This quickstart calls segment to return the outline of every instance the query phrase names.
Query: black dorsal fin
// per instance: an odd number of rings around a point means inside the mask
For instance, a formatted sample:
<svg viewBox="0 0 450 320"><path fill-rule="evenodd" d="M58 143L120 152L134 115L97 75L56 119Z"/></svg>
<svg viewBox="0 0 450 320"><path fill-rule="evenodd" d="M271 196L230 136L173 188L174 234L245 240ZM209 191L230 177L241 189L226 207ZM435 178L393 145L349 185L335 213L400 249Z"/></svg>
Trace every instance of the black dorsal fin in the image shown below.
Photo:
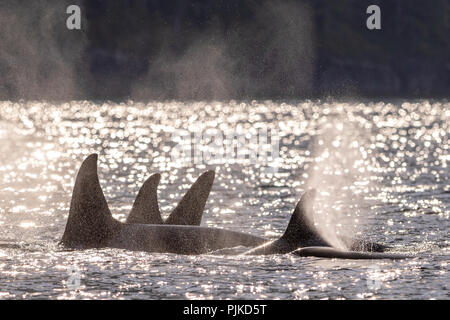
<svg viewBox="0 0 450 320"><path fill-rule="evenodd" d="M313 216L313 204L317 192L314 188L305 192L296 206L284 234L281 238L282 239L294 247L297 246L304 246L311 242L317 245L322 241L324 246L328 243L320 236L311 220Z"/></svg>
<svg viewBox="0 0 450 320"><path fill-rule="evenodd" d="M178 225L200 225L205 205L212 187L215 175L214 171L207 171L202 174L187 192L177 206L166 220L165 224Z"/></svg>
<svg viewBox="0 0 450 320"><path fill-rule="evenodd" d="M157 188L160 181L161 175L158 173L151 175L145 182L139 191L134 203L131 211L126 221L127 223L150 224L163 224L163 222L159 208L157 194Z"/></svg>
<svg viewBox="0 0 450 320"><path fill-rule="evenodd" d="M81 247L85 248L94 247L101 247L106 245L108 240L114 233L117 229L120 223L113 218L110 211L99 182L97 171L97 164L98 154L92 154L86 158L80 168L76 179L71 201L69 215L64 233L61 242L64 245L70 247Z"/></svg>

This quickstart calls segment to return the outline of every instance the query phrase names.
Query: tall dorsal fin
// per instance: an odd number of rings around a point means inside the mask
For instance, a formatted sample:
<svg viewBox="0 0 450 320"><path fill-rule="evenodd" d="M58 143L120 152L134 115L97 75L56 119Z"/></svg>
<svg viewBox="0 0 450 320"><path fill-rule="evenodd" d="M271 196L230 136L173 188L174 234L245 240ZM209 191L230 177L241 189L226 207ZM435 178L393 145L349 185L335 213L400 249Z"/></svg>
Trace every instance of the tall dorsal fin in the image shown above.
<svg viewBox="0 0 450 320"><path fill-rule="evenodd" d="M296 206L284 234L281 238L294 246L298 244L304 245L310 242L317 244L320 240L325 246L326 242L318 233L311 220L313 215L312 213L314 200L317 192L314 188L305 192Z"/></svg>
<svg viewBox="0 0 450 320"><path fill-rule="evenodd" d="M61 242L64 245L70 247L100 247L105 246L108 240L118 228L119 222L113 219L99 182L97 171L97 164L98 154L92 154L86 158L80 168L76 179L71 201L69 215L64 233Z"/></svg>
<svg viewBox="0 0 450 320"><path fill-rule="evenodd" d="M214 181L215 174L214 171L207 171L202 174L187 192L177 206L166 220L165 224L178 225L200 225L204 208Z"/></svg>
<svg viewBox="0 0 450 320"><path fill-rule="evenodd" d="M163 224L158 204L157 193L157 188L160 181L161 175L157 173L151 176L145 181L138 194L134 203L131 211L126 221L127 223L150 224Z"/></svg>

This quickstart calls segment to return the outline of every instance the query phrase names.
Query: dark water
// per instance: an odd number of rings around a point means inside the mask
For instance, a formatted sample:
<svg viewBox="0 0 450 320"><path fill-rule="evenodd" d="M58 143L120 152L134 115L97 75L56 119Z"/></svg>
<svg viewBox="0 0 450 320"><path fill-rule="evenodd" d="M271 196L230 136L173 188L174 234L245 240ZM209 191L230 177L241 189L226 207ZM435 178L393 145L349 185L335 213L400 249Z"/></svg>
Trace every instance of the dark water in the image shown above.
<svg viewBox="0 0 450 320"><path fill-rule="evenodd" d="M240 103L226 102L124 104L83 102L56 104L32 102L22 103L0 102L0 295L1 299L54 298L132 298L155 299L167 298L356 299L365 298L386 299L390 298L411 299L450 298L449 268L450 160L450 103L429 101L384 103L297 102L292 104L267 101ZM102 186L114 217L123 221L127 216L139 187L151 173L162 172L159 194L161 211L168 214L193 181L206 169L216 169L216 179L204 215L202 225L226 228L274 238L282 234L296 202L307 187L315 186L319 191L314 219L324 235L338 246L336 234L356 235L393 246L392 251L415 254L415 258L398 261L360 261L294 257L290 255L262 257L248 257L213 255L191 256L156 254L110 249L79 251L65 251L56 245L64 230L72 188L77 170L85 156L93 152L99 153L99 173ZM252 152L261 147L251 139L260 128L279 138L279 157L262 162L219 157L194 163L192 159L173 156L173 150L181 144L175 137L178 129L203 132L210 127L223 134L244 133L248 139L240 148ZM217 148L203 140L193 146L216 153Z"/></svg>

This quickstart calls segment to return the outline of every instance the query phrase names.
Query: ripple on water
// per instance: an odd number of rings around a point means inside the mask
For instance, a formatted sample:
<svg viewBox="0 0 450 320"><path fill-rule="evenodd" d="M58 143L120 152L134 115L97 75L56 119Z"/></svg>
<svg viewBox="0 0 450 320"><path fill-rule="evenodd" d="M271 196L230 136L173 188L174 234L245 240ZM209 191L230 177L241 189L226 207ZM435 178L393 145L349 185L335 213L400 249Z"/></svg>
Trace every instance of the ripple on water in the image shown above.
<svg viewBox="0 0 450 320"><path fill-rule="evenodd" d="M362 103L318 102L305 101L292 103L266 101L238 102L200 102L102 103L78 101L59 104L40 102L0 102L0 225L3 231L0 240L0 299L19 298L143 298L147 299L194 298L265 298L272 299L449 298L449 238L448 233L450 208L449 169L450 104L446 102L418 101ZM286 256L244 257L222 255L188 256L134 252L112 249L77 251L63 251L57 244L66 222L71 192L77 170L83 158L91 152L99 152L100 180L114 216L121 221L125 220L139 187L151 173L162 172L159 194L161 211L166 215L203 170L216 169L216 179L203 219L204 225L226 228L274 238L281 234L300 195L307 187L317 187L319 191L314 220L328 239L339 245L335 234L356 235L393 245L395 251L414 253L419 257L402 261L346 261ZM269 164L276 167L276 173L268 174L252 161L214 161L199 163L171 156L172 151L179 145L174 137L179 129L189 130L192 135L209 129L219 130L225 138L235 133L254 133L263 128L279 137L279 157ZM251 152L259 149L258 143L248 140L244 147ZM73 272L79 275L79 291L72 290ZM215 152L214 145L206 144L206 151Z"/></svg>

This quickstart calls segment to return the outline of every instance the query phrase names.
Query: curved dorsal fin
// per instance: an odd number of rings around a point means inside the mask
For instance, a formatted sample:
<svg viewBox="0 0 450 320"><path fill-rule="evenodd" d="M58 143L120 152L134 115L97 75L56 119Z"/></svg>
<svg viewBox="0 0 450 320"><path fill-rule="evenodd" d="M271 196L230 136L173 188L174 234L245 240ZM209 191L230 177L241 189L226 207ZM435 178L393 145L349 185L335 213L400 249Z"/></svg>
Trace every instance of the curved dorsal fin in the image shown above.
<svg viewBox="0 0 450 320"><path fill-rule="evenodd" d="M314 200L317 192L314 188L305 192L296 206L285 232L281 238L294 246L298 244L304 245L311 241L317 242L318 241L322 241L325 245L326 243L318 233L311 220L313 215L312 213Z"/></svg>
<svg viewBox="0 0 450 320"><path fill-rule="evenodd" d="M113 219L99 182L97 171L97 164L98 154L92 154L85 159L80 168L76 179L71 201L69 215L64 233L61 242L64 245L71 247L99 247L104 246L115 231L119 223Z"/></svg>
<svg viewBox="0 0 450 320"><path fill-rule="evenodd" d="M157 193L157 188L160 181L161 175L158 173L151 175L145 182L139 191L134 203L131 211L126 221L127 223L150 224L163 224L158 204Z"/></svg>
<svg viewBox="0 0 450 320"><path fill-rule="evenodd" d="M204 208L214 181L215 173L214 171L205 171L196 181L187 192L167 219L165 223L175 225L200 225Z"/></svg>

